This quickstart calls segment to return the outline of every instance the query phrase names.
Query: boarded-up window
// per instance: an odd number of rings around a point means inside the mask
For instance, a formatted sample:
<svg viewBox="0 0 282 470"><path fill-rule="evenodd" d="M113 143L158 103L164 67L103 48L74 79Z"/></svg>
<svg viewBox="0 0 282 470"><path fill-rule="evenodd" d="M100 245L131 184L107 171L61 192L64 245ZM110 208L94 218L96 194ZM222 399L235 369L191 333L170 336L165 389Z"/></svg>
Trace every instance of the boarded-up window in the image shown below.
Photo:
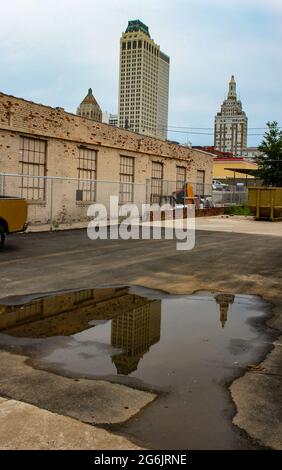
<svg viewBox="0 0 282 470"><path fill-rule="evenodd" d="M160 203L160 197L162 196L163 182L163 164L158 162L152 162L152 169L151 190L151 203Z"/></svg>
<svg viewBox="0 0 282 470"><path fill-rule="evenodd" d="M134 198L134 157L120 156L120 178L119 201L121 203L132 203Z"/></svg>
<svg viewBox="0 0 282 470"><path fill-rule="evenodd" d="M184 188L184 186L186 179L186 168L181 166L177 166L176 169L176 189L179 190Z"/></svg>
<svg viewBox="0 0 282 470"><path fill-rule="evenodd" d="M78 193L77 200L81 201L90 202L95 201L96 187L96 174L97 154L96 150L80 147L79 150L78 179L79 177L78 188Z"/></svg>
<svg viewBox="0 0 282 470"><path fill-rule="evenodd" d="M197 170L197 186L196 191L197 195L202 196L206 195L205 194L205 171L203 170Z"/></svg>
<svg viewBox="0 0 282 470"><path fill-rule="evenodd" d="M20 152L21 174L27 176L22 176L21 183L21 195L26 199L32 201L44 201L45 197L46 184L46 180L44 177L46 174L46 156L47 142L44 140L26 137L22 136L20 139Z"/></svg>

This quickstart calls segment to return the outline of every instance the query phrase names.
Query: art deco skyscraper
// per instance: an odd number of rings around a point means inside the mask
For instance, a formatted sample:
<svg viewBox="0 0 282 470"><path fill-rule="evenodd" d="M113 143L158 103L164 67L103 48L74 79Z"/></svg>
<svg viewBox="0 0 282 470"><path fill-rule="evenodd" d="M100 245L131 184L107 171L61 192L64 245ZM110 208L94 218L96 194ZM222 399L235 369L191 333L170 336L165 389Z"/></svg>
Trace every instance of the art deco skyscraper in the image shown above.
<svg viewBox="0 0 282 470"><path fill-rule="evenodd" d="M165 140L167 136L168 114L169 76L169 68L170 60L168 56L160 51L160 47L151 39L148 27L139 20L128 21L128 25L120 40L120 63L119 86L119 106L118 121L119 127L127 128L135 132L157 137Z"/></svg>
<svg viewBox="0 0 282 470"><path fill-rule="evenodd" d="M102 120L102 113L101 109L92 93L92 89L90 87L87 94L77 109L77 115L79 115L86 118L101 122Z"/></svg>
<svg viewBox="0 0 282 470"><path fill-rule="evenodd" d="M236 157L242 156L244 150L247 146L247 134L248 120L246 115L242 108L242 104L240 100L237 100L236 83L233 74L229 83L229 89L228 94L221 107L221 111L215 116L214 137L214 143L215 149L225 152L231 152Z"/></svg>

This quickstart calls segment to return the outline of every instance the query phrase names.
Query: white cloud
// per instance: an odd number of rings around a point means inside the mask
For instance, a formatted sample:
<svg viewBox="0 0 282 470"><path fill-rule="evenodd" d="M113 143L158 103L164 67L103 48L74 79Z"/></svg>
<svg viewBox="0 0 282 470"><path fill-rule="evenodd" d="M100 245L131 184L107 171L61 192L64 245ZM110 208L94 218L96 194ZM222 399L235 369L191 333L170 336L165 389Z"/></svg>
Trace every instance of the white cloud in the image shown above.
<svg viewBox="0 0 282 470"><path fill-rule="evenodd" d="M282 38L281 25L282 0L173 0L85 0L11 0L1 5L0 30L0 90L53 105L62 105L73 112L90 85L103 109L115 112L117 107L119 39L129 19L139 18L149 25L152 36L171 57L170 116L170 124L210 126L224 96L230 75L235 73L244 106L251 117L253 126L261 125L274 116L279 119L281 96L282 59L280 50Z"/></svg>
<svg viewBox="0 0 282 470"><path fill-rule="evenodd" d="M267 0L269 1L261 0L207 0L199 0L197 1L210 6L215 6L215 5L224 7L233 6L237 8L248 7L252 7L258 9L278 11L282 12L282 4L281 0Z"/></svg>

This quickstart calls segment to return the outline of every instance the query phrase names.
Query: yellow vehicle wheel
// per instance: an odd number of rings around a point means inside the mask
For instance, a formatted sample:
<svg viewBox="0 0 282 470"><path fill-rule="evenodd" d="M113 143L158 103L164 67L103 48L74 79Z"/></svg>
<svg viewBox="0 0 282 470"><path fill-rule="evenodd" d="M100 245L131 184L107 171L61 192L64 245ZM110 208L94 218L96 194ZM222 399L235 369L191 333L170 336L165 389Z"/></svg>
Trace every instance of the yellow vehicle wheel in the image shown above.
<svg viewBox="0 0 282 470"><path fill-rule="evenodd" d="M5 232L2 226L0 224L0 250L3 246L5 241Z"/></svg>

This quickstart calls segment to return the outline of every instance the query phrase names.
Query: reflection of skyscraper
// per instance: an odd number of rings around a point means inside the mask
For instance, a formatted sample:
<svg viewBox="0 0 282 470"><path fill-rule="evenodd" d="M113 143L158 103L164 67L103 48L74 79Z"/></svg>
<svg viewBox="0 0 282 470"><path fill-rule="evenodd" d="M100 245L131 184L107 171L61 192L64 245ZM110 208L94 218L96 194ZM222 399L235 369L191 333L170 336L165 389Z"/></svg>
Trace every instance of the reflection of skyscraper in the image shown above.
<svg viewBox="0 0 282 470"><path fill-rule="evenodd" d="M116 317L112 321L112 337L111 342L114 347L120 348L125 352L113 356L112 359L116 367L119 374L127 375L137 369L139 361L145 353L149 350L150 346L159 341L160 337L161 313L161 301L155 300L144 305L133 309Z"/></svg>
<svg viewBox="0 0 282 470"><path fill-rule="evenodd" d="M6 306L0 307L2 312L0 316L0 331L4 331L11 336L41 338L53 336L66 336L75 334L86 329L91 328L90 322L94 320L109 320L123 313L148 302L146 298L129 293L128 288L109 288L93 289L70 292L54 295L47 297L36 299L24 304L12 306Z"/></svg>
<svg viewBox="0 0 282 470"><path fill-rule="evenodd" d="M140 358L148 351L151 345L159 341L160 337L161 311L161 300L150 301L145 297L131 293L127 287L105 288L74 291L31 300L27 303L18 305L0 305L0 330L11 336L33 338L44 338L58 336L71 336L95 326L95 320L112 320L111 339L112 345L122 350L121 354L117 354L111 358L117 369L118 373L126 375L137 369Z"/></svg>
<svg viewBox="0 0 282 470"><path fill-rule="evenodd" d="M233 304L235 296L232 294L219 294L215 296L216 303L219 304L220 312L220 320L222 327L223 328L224 328L227 318L229 306L231 304Z"/></svg>

